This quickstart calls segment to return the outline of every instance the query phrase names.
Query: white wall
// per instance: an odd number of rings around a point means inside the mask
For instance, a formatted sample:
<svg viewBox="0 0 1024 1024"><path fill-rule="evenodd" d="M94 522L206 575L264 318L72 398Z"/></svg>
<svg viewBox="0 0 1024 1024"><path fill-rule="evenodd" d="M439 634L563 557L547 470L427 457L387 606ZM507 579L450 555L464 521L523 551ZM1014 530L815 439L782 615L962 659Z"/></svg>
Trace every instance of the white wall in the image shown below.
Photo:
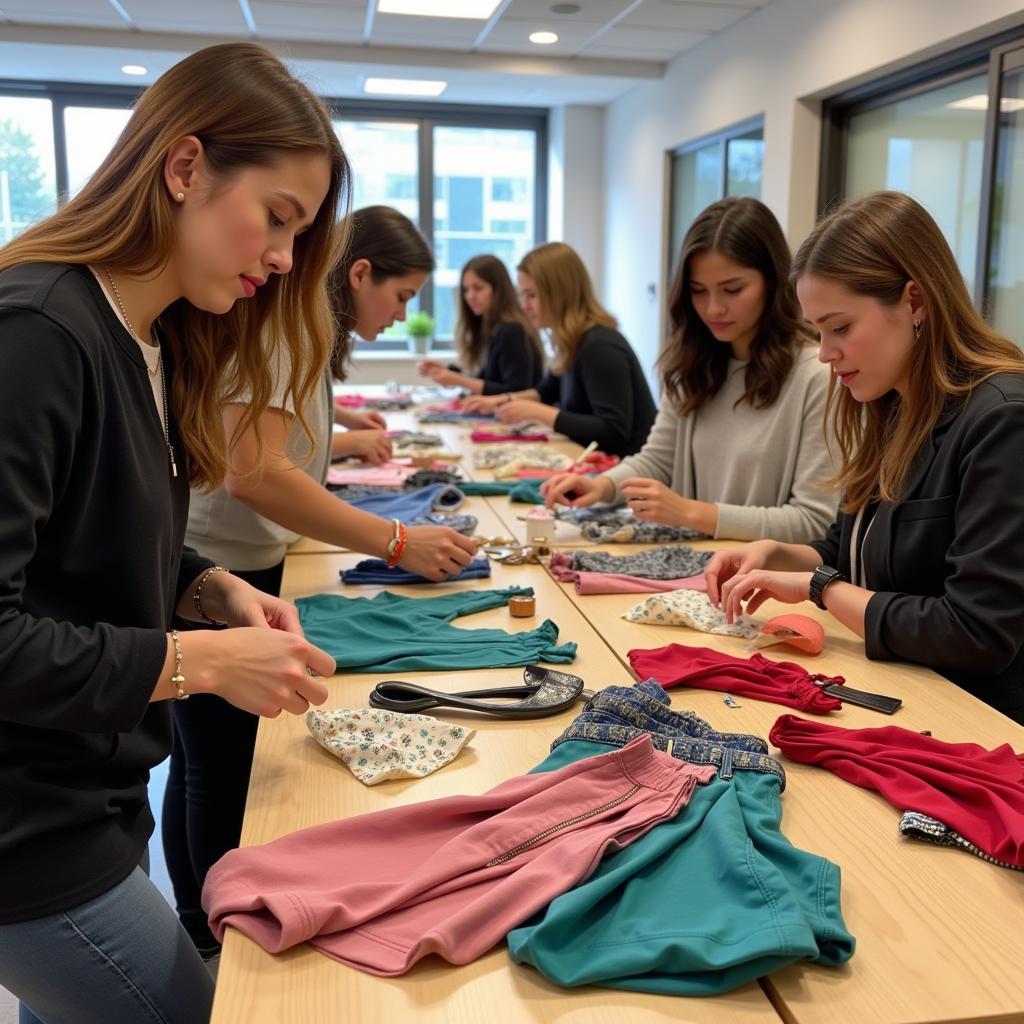
<svg viewBox="0 0 1024 1024"><path fill-rule="evenodd" d="M678 58L661 81L640 86L606 108L604 131L605 228L602 293L649 373L657 355L663 326L664 167L666 150L759 115L765 116L764 200L778 216L792 245L799 243L813 225L816 208L820 129L818 111L821 99L853 85L1024 22L1018 0L775 0L768 6ZM656 290L655 302L648 295L651 284Z"/></svg>
<svg viewBox="0 0 1024 1024"><path fill-rule="evenodd" d="M548 240L566 242L579 253L599 289L603 278L604 250L606 235L602 209L604 205L604 107L568 105L551 108L549 119Z"/></svg>

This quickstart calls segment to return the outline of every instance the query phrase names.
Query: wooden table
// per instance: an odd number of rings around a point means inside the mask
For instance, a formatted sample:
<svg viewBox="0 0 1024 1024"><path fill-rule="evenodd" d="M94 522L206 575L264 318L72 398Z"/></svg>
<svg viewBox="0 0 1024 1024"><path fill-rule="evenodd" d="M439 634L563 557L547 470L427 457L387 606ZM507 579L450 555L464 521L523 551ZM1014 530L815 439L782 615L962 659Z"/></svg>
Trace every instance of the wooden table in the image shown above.
<svg viewBox="0 0 1024 1024"><path fill-rule="evenodd" d="M531 969L511 964L502 947L464 968L430 959L399 979L381 979L352 970L304 947L274 958L231 929L225 942L213 1018L216 1022L353 1020L369 1024L406 1018L427 1021L710 1021L784 1021L800 1024L913 1024L920 1022L1024 1022L1024 873L998 868L966 853L899 837L898 812L876 793L855 787L824 770L783 760L787 773L783 827L793 844L841 865L843 917L859 943L853 959L840 970L797 964L727 996L706 1000L656 997L605 989L564 990L549 984ZM364 788L309 738L301 720L286 716L260 724L242 844L263 842L298 828L399 803L416 802L460 792L479 792L536 764L575 711L558 716L530 723L472 721L478 734L455 762L428 779ZM812 671L843 675L852 686L901 697L905 706L892 718L850 706L824 720L852 729L893 724L948 739L1024 750L1024 729L923 667L866 660L862 641L826 614L803 604L798 610L824 622L827 650L816 659L785 648L768 648L767 656L800 662ZM746 656L743 641L675 628L629 623L620 616L644 595L577 596L572 585L555 583L540 566L496 567L489 585L532 584L537 592L538 618L549 615L561 625L561 638L579 642L579 658L571 668L593 687L630 682L626 651L680 641ZM718 729L766 735L784 707L741 698L737 709L728 709L717 691L670 690L674 707L691 707ZM306 555L286 561L285 597L337 589L337 569L355 563L354 555ZM523 536L519 516L528 508L503 498L471 499L485 530ZM518 682L519 669L407 675L436 689ZM363 701L376 675L342 675L331 681L331 704L351 706ZM462 451L466 474L484 480L493 474L472 468L469 428L440 426L448 441ZM466 619L465 625L531 629L535 620L511 620L501 608ZM759 621L790 608L769 602L755 615ZM622 554L640 548L613 544L602 549ZM559 525L559 541L566 541L568 526ZM430 593L475 584L449 584ZM565 441L564 450L573 455L580 449ZM454 712L441 716L468 723Z"/></svg>
<svg viewBox="0 0 1024 1024"><path fill-rule="evenodd" d="M556 1021L571 1024L676 1021L698 1024L779 1024L778 1016L760 987L753 983L718 999L686 1000L593 988L566 990L549 983L533 969L512 964L502 945L471 965L453 966L431 957L400 978L387 979L361 973L303 946L275 957L231 928L224 943L212 1020L218 1024L344 1021L374 1024L404 1020L501 1024ZM444 711L443 719L472 725L478 732L455 762L423 780L397 781L366 788L309 736L301 718L285 715L260 723L241 844L259 844L300 828L385 807L488 789L506 779L526 772L546 756L551 740L574 718L574 709L553 717L525 723L486 719ZM482 584L499 588L515 584L535 587L538 615L533 619L511 619L505 607L457 620L468 628L497 627L512 631L534 628L547 616L560 626L560 641L575 640L579 646L577 661L564 667L596 686L629 684L632 678L540 565L507 567L498 564L492 580L431 586L431 596ZM282 594L289 599L316 592L339 592L349 596L372 596L380 587L338 587L338 572L359 560L354 554L306 555L287 559ZM461 672L403 673L402 678L449 690L522 683L521 668ZM362 706L380 674L346 674L331 679L328 706ZM392 588L415 596L426 596L422 587Z"/></svg>

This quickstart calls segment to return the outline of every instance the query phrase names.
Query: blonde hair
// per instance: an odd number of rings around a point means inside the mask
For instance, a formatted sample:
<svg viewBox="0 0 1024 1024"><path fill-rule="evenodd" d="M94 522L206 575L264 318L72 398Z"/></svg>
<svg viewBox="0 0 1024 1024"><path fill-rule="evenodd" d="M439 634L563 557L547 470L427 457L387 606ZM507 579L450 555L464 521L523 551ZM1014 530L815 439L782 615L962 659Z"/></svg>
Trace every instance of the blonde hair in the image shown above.
<svg viewBox="0 0 1024 1024"><path fill-rule="evenodd" d="M597 325L617 329L617 320L597 301L589 274L577 253L564 242L551 242L537 247L525 255L516 268L533 279L541 303L551 323L551 339L555 354L552 363L552 371L557 374L565 373L574 363L584 332Z"/></svg>
<svg viewBox="0 0 1024 1024"><path fill-rule="evenodd" d="M903 193L882 190L847 204L820 222L795 255L790 278L795 282L803 275L821 276L891 308L899 303L909 282L917 284L927 312L910 354L905 394L890 393L867 403L859 403L831 380L826 415L832 417L842 463L835 479L845 493L843 511L855 512L876 497L892 503L899 500L914 460L927 442L950 397L968 395L978 384L999 373L1024 372L1024 353L1011 341L993 330L975 309L950 247L933 219L919 203Z"/></svg>
<svg viewBox="0 0 1024 1024"><path fill-rule="evenodd" d="M136 276L156 275L168 261L176 239L175 207L164 181L164 160L173 144L189 134L201 140L205 162L220 188L248 167L272 167L286 155L322 153L330 165L330 187L311 227L296 239L291 273L272 276L254 297L221 315L205 312L180 299L162 313L157 323L171 350L176 367L171 398L188 455L188 479L193 486L217 486L226 473L229 443L224 434L221 406L247 392L252 397L233 437L257 425L271 398L277 345L286 345L292 359L288 389L308 438L315 441L301 412L322 377L334 338L333 318L327 301L326 280L344 239L335 226L339 204L347 206L351 172L324 103L267 50L253 43L230 43L205 48L179 62L142 94L116 144L83 189L56 213L0 249L0 270L26 262L93 264Z"/></svg>

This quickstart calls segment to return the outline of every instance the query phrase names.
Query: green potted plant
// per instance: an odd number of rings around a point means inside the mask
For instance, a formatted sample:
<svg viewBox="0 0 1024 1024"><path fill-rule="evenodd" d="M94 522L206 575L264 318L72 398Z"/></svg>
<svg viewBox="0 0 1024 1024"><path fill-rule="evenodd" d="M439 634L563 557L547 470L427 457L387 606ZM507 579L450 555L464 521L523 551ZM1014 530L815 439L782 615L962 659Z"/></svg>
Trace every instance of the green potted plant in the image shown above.
<svg viewBox="0 0 1024 1024"><path fill-rule="evenodd" d="M435 322L430 313L422 310L408 316L405 325L406 332L409 338L410 350L419 355L426 355L429 351L435 328Z"/></svg>

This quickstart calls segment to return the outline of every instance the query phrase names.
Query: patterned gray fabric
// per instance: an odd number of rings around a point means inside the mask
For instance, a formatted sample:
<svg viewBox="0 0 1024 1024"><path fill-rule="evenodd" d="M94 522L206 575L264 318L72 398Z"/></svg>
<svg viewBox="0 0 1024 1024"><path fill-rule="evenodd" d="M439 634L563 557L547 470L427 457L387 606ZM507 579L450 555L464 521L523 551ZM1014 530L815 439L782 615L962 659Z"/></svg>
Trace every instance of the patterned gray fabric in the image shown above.
<svg viewBox="0 0 1024 1024"><path fill-rule="evenodd" d="M700 575L715 552L698 552L685 545L676 545L628 555L617 555L605 552L583 551L572 552L572 569L576 571L626 574L649 579L677 579Z"/></svg>
<svg viewBox="0 0 1024 1024"><path fill-rule="evenodd" d="M571 509L559 512L559 519L579 526L582 535L589 540L604 543L666 543L703 537L699 532L687 527L660 524L634 518L631 508L596 508Z"/></svg>
<svg viewBox="0 0 1024 1024"><path fill-rule="evenodd" d="M478 524L477 517L467 514L455 514L433 513L413 520L409 525L414 526L432 525L437 526L446 526L465 536L473 536L476 532Z"/></svg>

